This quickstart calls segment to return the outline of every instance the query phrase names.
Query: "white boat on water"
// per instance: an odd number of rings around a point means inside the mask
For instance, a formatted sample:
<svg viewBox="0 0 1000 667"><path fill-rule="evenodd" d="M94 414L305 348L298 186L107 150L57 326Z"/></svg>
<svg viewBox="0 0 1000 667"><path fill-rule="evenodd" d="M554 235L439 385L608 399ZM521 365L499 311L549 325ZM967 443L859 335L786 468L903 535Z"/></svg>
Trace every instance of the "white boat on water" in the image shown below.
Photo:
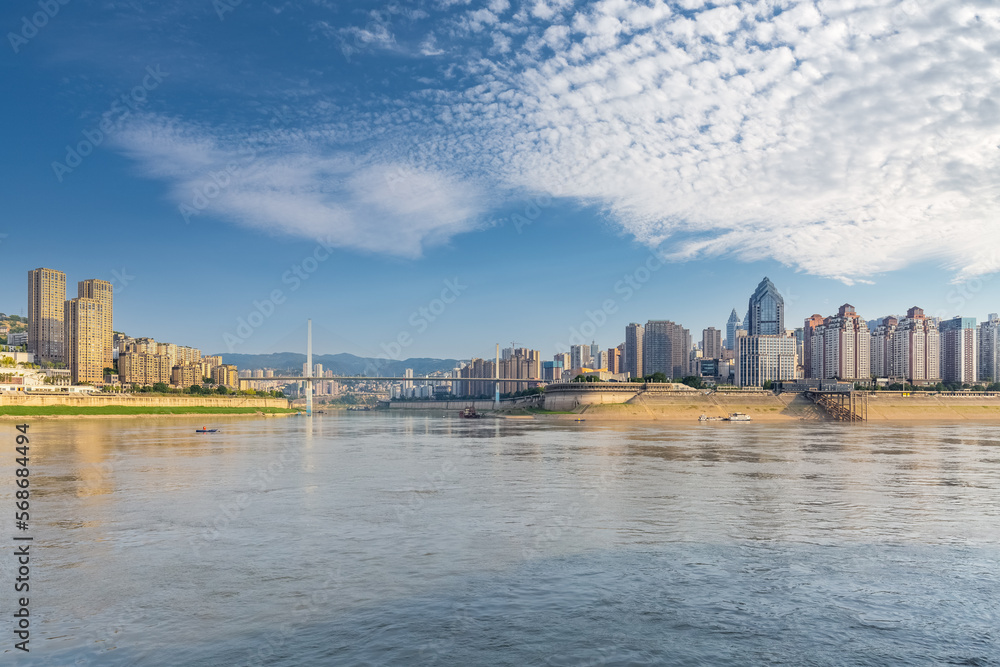
<svg viewBox="0 0 1000 667"><path fill-rule="evenodd" d="M731 414L726 420L729 421L738 421L743 422L748 421L752 421L752 419L748 414L736 412Z"/></svg>

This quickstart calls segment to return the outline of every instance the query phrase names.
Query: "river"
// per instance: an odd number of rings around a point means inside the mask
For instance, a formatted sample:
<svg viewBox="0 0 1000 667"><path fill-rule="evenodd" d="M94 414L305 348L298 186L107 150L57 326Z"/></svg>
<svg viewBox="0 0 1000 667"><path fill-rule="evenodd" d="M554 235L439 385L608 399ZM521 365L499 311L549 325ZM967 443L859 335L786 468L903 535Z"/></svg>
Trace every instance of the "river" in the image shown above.
<svg viewBox="0 0 1000 667"><path fill-rule="evenodd" d="M996 427L984 424L890 425L710 423L685 425L462 420L450 415L347 413L306 418L164 418L30 421L32 490L31 653L13 650L10 593L4 596L2 660L33 665L995 665L1000 663L1000 445ZM9 446L0 496L9 507L13 501L14 423L2 422ZM1 585L10 592L16 572L9 545L0 570ZM203 424L222 429L216 434L194 434ZM11 545L12 520L3 538Z"/></svg>

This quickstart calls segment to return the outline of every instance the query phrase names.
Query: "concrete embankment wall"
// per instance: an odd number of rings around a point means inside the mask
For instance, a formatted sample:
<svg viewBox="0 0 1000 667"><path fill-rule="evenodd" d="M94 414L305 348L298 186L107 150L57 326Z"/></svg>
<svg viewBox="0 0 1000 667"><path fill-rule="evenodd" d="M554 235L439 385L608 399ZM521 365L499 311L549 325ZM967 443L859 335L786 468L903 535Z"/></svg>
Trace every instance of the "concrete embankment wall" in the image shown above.
<svg viewBox="0 0 1000 667"><path fill-rule="evenodd" d="M389 408L399 410L461 410L467 407L471 406L478 410L493 410L495 403L491 400L470 400L466 401L458 400L448 400L446 401L393 401L389 403Z"/></svg>
<svg viewBox="0 0 1000 667"><path fill-rule="evenodd" d="M546 392L545 409L559 411L572 411L577 414L566 418L584 416L588 419L604 419L693 421L703 414L709 417L723 417L735 412L747 413L755 421L828 420L828 414L801 394L786 394L727 392L707 393L703 391L692 392L635 390L625 392L621 386L611 390L594 388L575 390L561 387L552 393ZM872 392L868 400L868 421L1000 421L1000 395L940 396L917 392L907 395L897 392Z"/></svg>
<svg viewBox="0 0 1000 667"><path fill-rule="evenodd" d="M474 407L477 411L488 410L494 410L496 406L493 400L486 399L472 400L457 400L429 401L424 400L418 401L392 401L388 404L391 409L428 410L461 410L470 406ZM500 408L503 409L529 407L535 406L542 407L542 397L538 395L501 399Z"/></svg>
<svg viewBox="0 0 1000 667"><path fill-rule="evenodd" d="M695 390L676 392L673 385L645 385L641 383L574 383L570 384L556 384L547 386L544 396L544 409L552 411L565 411L574 410L582 406L625 403L640 393L680 393L684 395L700 395L704 393Z"/></svg>
<svg viewBox="0 0 1000 667"><path fill-rule="evenodd" d="M545 397L545 409L555 411L573 411L591 418L622 419L656 419L686 421L697 420L702 414L711 417L724 417L736 412L748 413L755 420L781 421L825 418L825 413L801 395L776 396L770 392L710 392L706 390L685 391L671 388L622 383L610 386L573 387L559 386L553 391L547 390Z"/></svg>
<svg viewBox="0 0 1000 667"><path fill-rule="evenodd" d="M961 421L970 420L977 421L1000 421L1000 396L934 396L915 392L907 396L885 392L875 392L869 395L868 406L868 421Z"/></svg>
<svg viewBox="0 0 1000 667"><path fill-rule="evenodd" d="M162 407L231 407L284 408L290 407L287 399L272 398L212 396L150 396L139 394L94 395L86 396L64 394L10 393L0 393L0 406L43 406L66 405L81 407L121 406Z"/></svg>
<svg viewBox="0 0 1000 667"><path fill-rule="evenodd" d="M736 412L748 414L755 421L783 421L822 420L827 417L823 411L806 398L800 395L744 394L706 394L697 392L689 394L640 394L624 403L593 404L582 406L579 412L588 419L612 419L682 421L688 422L695 421L702 415L709 417L725 417Z"/></svg>

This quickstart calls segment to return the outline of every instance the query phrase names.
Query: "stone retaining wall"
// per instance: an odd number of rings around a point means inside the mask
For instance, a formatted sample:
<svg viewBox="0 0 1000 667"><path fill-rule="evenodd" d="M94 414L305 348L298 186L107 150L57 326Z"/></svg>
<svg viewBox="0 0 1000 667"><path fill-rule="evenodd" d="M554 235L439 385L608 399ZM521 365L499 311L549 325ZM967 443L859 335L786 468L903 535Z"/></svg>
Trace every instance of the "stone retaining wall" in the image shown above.
<svg viewBox="0 0 1000 667"><path fill-rule="evenodd" d="M162 407L227 407L290 408L288 399L236 396L151 396L138 394L88 395L24 393L18 392L0 392L0 406L37 406L69 405L83 407L123 406Z"/></svg>

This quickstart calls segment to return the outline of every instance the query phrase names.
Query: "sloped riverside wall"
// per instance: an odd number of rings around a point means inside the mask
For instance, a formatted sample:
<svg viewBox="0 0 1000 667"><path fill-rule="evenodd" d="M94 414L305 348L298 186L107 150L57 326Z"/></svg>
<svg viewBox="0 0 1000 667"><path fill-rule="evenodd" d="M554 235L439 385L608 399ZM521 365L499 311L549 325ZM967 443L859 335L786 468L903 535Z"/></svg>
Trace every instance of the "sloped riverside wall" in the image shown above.
<svg viewBox="0 0 1000 667"><path fill-rule="evenodd" d="M90 395L50 394L2 392L0 396L0 406L40 406L67 405L82 407L122 406L163 407L249 407L290 408L288 399L273 398L212 396L150 396L138 394Z"/></svg>

